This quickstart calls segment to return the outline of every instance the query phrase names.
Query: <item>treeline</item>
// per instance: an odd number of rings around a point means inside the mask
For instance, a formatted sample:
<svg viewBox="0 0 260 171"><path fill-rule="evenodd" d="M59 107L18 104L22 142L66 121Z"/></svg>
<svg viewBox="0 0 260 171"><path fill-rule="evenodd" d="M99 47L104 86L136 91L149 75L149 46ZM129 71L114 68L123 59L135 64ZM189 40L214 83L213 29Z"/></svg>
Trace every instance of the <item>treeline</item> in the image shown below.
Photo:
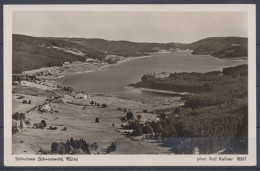
<svg viewBox="0 0 260 171"><path fill-rule="evenodd" d="M90 146L83 138L76 140L75 140L72 138L68 140L67 139L66 143L62 142L58 143L59 142L53 142L51 146L51 152L48 153L55 154L90 154ZM40 152L44 153L41 151L40 151ZM97 144L96 145L97 147Z"/></svg>
<svg viewBox="0 0 260 171"><path fill-rule="evenodd" d="M195 95L184 97L185 101L185 107L194 109L202 107L233 103L237 98L247 98L248 91L247 87L248 83L247 72L248 74L248 66L245 64L234 67L224 68L222 72L216 71L205 73L199 73L195 72L189 73L185 72L179 73L172 73L167 77L164 78L158 77L154 74L147 74L143 75L142 79L143 80L131 86L138 87L143 87L148 88L165 90L169 90L177 92L186 92L195 93Z"/></svg>
<svg viewBox="0 0 260 171"><path fill-rule="evenodd" d="M183 72L181 73L171 73L168 77L160 78L162 77L157 77L155 73L150 74L146 74L142 76L141 81L131 86L138 87L142 87L156 89L169 90L177 92L193 92L191 93L207 92L212 90L212 81L216 82L219 81L223 81L224 78L220 76L220 72L211 72L203 74L201 73L193 72L191 73Z"/></svg>
<svg viewBox="0 0 260 171"><path fill-rule="evenodd" d="M244 65L241 65L233 67L224 68L223 70L223 74L225 75L229 75L233 77L246 76L248 75L248 67L245 63Z"/></svg>
<svg viewBox="0 0 260 171"><path fill-rule="evenodd" d="M76 139L71 138L67 140L66 143L62 142L53 142L51 145L51 150L43 150L42 147L39 151L40 154L62 154L60 155L69 154L91 154L90 150L94 150L96 151L99 147L97 143L95 142L91 144L87 143L83 138L77 139ZM112 142L110 146L108 146L106 150L106 154L113 152L115 152L117 148L117 142ZM98 154L99 154L99 152L95 153Z"/></svg>
<svg viewBox="0 0 260 171"><path fill-rule="evenodd" d="M164 145L172 147L172 151L179 154L180 153L191 154L193 149L198 146L201 154L207 154L214 153L217 151L225 149L222 153L241 154L246 154L248 151L248 109L247 101L241 101L230 105L221 105L209 107L206 107L194 110L180 107L170 110L172 112L167 111L167 115L162 111L158 112L160 120L143 123L136 119L131 119L124 125L121 126L126 129L133 129L133 133L128 133L127 136L141 136L145 134L145 137L149 139L155 139L161 141Z"/></svg>

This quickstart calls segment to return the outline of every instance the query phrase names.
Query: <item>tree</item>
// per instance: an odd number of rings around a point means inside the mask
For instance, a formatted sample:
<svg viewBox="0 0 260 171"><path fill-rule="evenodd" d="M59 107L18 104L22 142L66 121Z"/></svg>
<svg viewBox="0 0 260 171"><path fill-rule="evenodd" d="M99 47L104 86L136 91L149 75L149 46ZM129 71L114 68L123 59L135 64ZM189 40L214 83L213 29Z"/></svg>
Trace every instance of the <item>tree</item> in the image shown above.
<svg viewBox="0 0 260 171"><path fill-rule="evenodd" d="M20 120L20 129L23 129L23 122L24 121Z"/></svg>
<svg viewBox="0 0 260 171"><path fill-rule="evenodd" d="M110 146L107 148L106 152L108 153L116 151L117 147L117 143L116 142L112 142Z"/></svg>
<svg viewBox="0 0 260 171"><path fill-rule="evenodd" d="M166 118L166 116L163 112L160 116L161 121L162 120L165 120Z"/></svg>
<svg viewBox="0 0 260 171"><path fill-rule="evenodd" d="M75 142L73 138L71 136L70 142L70 144L73 148L75 146Z"/></svg>
<svg viewBox="0 0 260 171"><path fill-rule="evenodd" d="M178 106L174 111L174 113L179 113L180 112L180 108Z"/></svg>
<svg viewBox="0 0 260 171"><path fill-rule="evenodd" d="M102 104L102 108L106 108L107 106L107 104Z"/></svg>
<svg viewBox="0 0 260 171"><path fill-rule="evenodd" d="M116 142L112 142L111 147L111 148L112 151L116 151L117 147L117 143Z"/></svg>
<svg viewBox="0 0 260 171"><path fill-rule="evenodd" d="M152 127L148 125L146 125L143 129L143 133L146 134L151 134L153 131Z"/></svg>
<svg viewBox="0 0 260 171"><path fill-rule="evenodd" d="M47 125L45 120L42 120L41 123L42 123L45 128L46 126Z"/></svg>
<svg viewBox="0 0 260 171"><path fill-rule="evenodd" d="M57 142L53 142L51 146L51 149L52 153L57 153L58 145L58 143Z"/></svg>
<svg viewBox="0 0 260 171"><path fill-rule="evenodd" d="M18 119L23 120L25 119L25 113L20 113L20 118Z"/></svg>
<svg viewBox="0 0 260 171"><path fill-rule="evenodd" d="M137 124L136 127L133 132L132 135L137 136L139 136L143 134L142 128L143 129L141 124Z"/></svg>
<svg viewBox="0 0 260 171"><path fill-rule="evenodd" d="M99 146L98 145L95 141L94 143L90 145L91 149L97 150Z"/></svg>
<svg viewBox="0 0 260 171"><path fill-rule="evenodd" d="M31 104L31 100L29 98L28 104Z"/></svg>
<svg viewBox="0 0 260 171"><path fill-rule="evenodd" d="M98 123L100 122L100 119L97 117L96 116L95 122Z"/></svg>
<svg viewBox="0 0 260 171"><path fill-rule="evenodd" d="M92 106L94 103L94 101L92 99L90 103Z"/></svg>
<svg viewBox="0 0 260 171"><path fill-rule="evenodd" d="M57 153L60 154L65 154L66 153L65 144L62 142L58 144L57 149Z"/></svg>
<svg viewBox="0 0 260 171"><path fill-rule="evenodd" d="M26 120L25 123L27 126L27 127L30 126L30 121L28 120Z"/></svg>
<svg viewBox="0 0 260 171"><path fill-rule="evenodd" d="M20 113L16 112L16 113L12 115L12 118L16 120L24 120L25 118L25 113Z"/></svg>
<svg viewBox="0 0 260 171"><path fill-rule="evenodd" d="M14 125L12 127L12 135L16 134L18 131L17 127Z"/></svg>
<svg viewBox="0 0 260 171"><path fill-rule="evenodd" d="M130 110L128 113L127 111L127 120L129 120L133 118L133 114Z"/></svg>

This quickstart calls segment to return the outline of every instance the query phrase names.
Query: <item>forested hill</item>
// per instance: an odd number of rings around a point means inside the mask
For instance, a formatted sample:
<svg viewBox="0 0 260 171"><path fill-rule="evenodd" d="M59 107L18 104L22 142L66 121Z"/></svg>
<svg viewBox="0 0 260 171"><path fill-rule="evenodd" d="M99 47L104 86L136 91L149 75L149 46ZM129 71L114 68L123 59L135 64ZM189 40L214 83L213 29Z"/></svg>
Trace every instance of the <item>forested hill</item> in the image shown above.
<svg viewBox="0 0 260 171"><path fill-rule="evenodd" d="M71 38L32 37L29 36L13 34L13 73L20 73L23 71L35 69L45 67L56 66L60 66L66 61L70 62L77 61L85 61L86 58L93 58L102 61L104 60L106 54L117 55L126 57L133 56L131 57L147 55L150 53L155 52L162 50L169 50L179 48L184 46L184 44L176 43L169 43L165 44L159 43L138 43L126 41L111 41L100 39Z"/></svg>
<svg viewBox="0 0 260 171"><path fill-rule="evenodd" d="M175 154L188 154L187 149L191 147L198 147L200 154L211 154L222 149L226 149L225 154L248 154L248 69L248 65L244 64L238 66L225 68L221 71L213 71L205 73L190 72L172 73L167 76L163 77L157 74L147 74L142 77L142 81L132 86L165 90L170 90L178 92L188 92L193 93L182 97L185 101L183 106L175 108L164 109L160 111L156 112L160 117L160 122L148 122L144 125L150 125L152 129L157 137L164 137L164 144L171 146ZM133 126L134 130L132 134L139 135L147 130L146 127L141 125ZM183 137L178 143L177 137ZM221 139L229 137L230 140Z"/></svg>
<svg viewBox="0 0 260 171"><path fill-rule="evenodd" d="M246 57L248 54L248 47L247 38L233 37L215 37L203 39L190 44L172 43L141 43L125 41L112 41L101 39L71 38L38 37L33 37L22 35L13 34L13 73L20 73L23 71L53 66L61 66L64 62L83 61L87 58L93 58L101 61L105 61L105 55L115 55L127 57L131 57L149 55L150 53L162 50L187 49L191 49L193 50L192 54L197 54L210 55L221 58L242 57Z"/></svg>
<svg viewBox="0 0 260 171"><path fill-rule="evenodd" d="M242 57L247 57L248 55L248 40L247 38L237 37L209 37L211 38L206 38L192 43L185 46L185 48L193 50L192 54L197 55L210 55L216 57L223 58Z"/></svg>

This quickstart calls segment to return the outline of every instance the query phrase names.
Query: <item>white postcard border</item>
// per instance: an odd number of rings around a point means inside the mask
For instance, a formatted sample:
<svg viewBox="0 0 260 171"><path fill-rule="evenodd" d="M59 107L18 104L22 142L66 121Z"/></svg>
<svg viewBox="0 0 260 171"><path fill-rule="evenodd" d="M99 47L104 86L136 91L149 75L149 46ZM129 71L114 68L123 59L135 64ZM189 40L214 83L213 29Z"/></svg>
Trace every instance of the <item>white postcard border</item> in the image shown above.
<svg viewBox="0 0 260 171"><path fill-rule="evenodd" d="M4 165L7 166L252 166L256 165L256 84L256 20L255 5L246 5L240 4L232 5L228 4L208 5L169 5L163 4L165 5L4 5L4 77ZM12 155L12 135L11 131L12 99L12 80L11 82L12 74L12 15L14 11L164 11L183 12L187 11L208 12L248 12L248 48L249 82L248 100L249 116L248 120L249 124L248 132L249 136L248 141L249 146L248 151L248 155ZM196 161L204 157L208 158L211 157L222 157L233 158L232 162L227 160L214 162L209 160L205 161ZM63 158L64 161L39 161L42 157L51 159L52 158ZM16 161L16 157L19 157L35 159L35 161ZM78 161L66 161L66 157L73 157L78 158ZM246 161L238 161L236 157L246 157Z"/></svg>

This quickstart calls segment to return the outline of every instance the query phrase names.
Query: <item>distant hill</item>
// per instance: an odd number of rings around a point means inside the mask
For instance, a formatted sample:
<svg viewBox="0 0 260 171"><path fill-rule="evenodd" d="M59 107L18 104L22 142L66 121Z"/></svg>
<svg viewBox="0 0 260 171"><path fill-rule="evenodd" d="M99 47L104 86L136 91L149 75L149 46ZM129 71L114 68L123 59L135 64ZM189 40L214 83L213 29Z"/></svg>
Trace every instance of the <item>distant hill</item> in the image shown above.
<svg viewBox="0 0 260 171"><path fill-rule="evenodd" d="M20 73L23 71L53 66L61 66L66 61L70 62L77 61L85 61L86 58L93 58L102 61L104 60L106 54L117 55L126 57L133 56L131 57L147 55L150 53L159 51L164 49L167 50L179 48L183 47L186 44L174 43L169 43L165 44L159 43L138 43L126 41L111 41L100 39L71 38L64 38L42 37L33 37L22 35L13 34L13 73Z"/></svg>
<svg viewBox="0 0 260 171"><path fill-rule="evenodd" d="M192 54L197 55L210 55L215 57L224 58L241 57L248 56L248 40L247 38L237 37L209 37L211 38L206 38L187 45L186 44L185 48L193 50Z"/></svg>
<svg viewBox="0 0 260 171"><path fill-rule="evenodd" d="M86 47L96 51L98 51L101 49L109 54L113 55L117 55L127 57L129 57L149 55L149 53L156 52L164 49L165 50L175 49L177 48L184 47L182 46L186 44L176 43L141 43L126 41L112 41L101 39L94 39L74 38L70 38L69 41Z"/></svg>

